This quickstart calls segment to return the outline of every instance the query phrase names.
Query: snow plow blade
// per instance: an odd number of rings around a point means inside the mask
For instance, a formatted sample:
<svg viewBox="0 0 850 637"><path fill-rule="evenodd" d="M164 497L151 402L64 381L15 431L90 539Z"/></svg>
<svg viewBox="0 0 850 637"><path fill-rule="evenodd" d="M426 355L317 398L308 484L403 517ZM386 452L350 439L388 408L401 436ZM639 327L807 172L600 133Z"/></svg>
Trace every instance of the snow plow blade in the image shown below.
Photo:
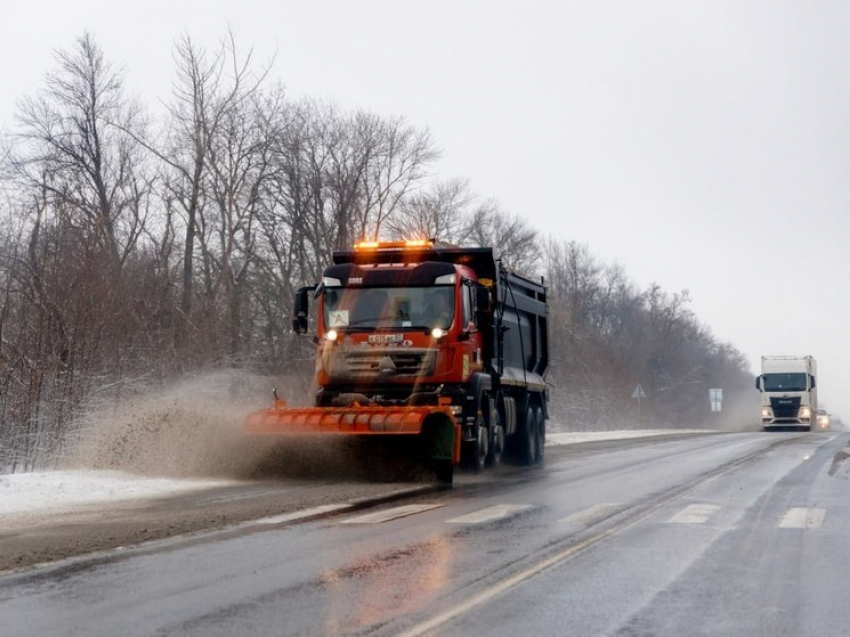
<svg viewBox="0 0 850 637"><path fill-rule="evenodd" d="M451 482L453 467L460 461L461 428L455 421L448 406L423 406L373 407L367 406L288 408L285 401L276 399L274 407L249 414L244 422L244 429L247 435L280 437L315 436L420 436L417 447L422 458L429 463L443 482Z"/></svg>

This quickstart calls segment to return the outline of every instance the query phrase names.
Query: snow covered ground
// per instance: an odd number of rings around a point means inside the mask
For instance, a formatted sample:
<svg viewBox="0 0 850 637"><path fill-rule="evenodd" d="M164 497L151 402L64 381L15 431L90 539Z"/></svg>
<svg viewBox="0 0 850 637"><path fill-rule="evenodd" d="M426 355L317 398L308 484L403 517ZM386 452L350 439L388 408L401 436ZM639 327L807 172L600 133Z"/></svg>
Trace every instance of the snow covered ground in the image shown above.
<svg viewBox="0 0 850 637"><path fill-rule="evenodd" d="M78 506L112 501L139 499L172 495L214 487L239 484L234 480L175 479L145 477L118 471L51 471L45 472L0 475L0 515L7 515L71 509ZM577 444L583 442L641 437L673 433L669 430L643 430L639 431L547 433L547 445Z"/></svg>
<svg viewBox="0 0 850 637"><path fill-rule="evenodd" d="M120 500L128 500L172 495L185 492L232 484L237 481L222 480L149 478L118 471L54 471L0 475L0 515L40 512L51 510L70 509L78 506Z"/></svg>

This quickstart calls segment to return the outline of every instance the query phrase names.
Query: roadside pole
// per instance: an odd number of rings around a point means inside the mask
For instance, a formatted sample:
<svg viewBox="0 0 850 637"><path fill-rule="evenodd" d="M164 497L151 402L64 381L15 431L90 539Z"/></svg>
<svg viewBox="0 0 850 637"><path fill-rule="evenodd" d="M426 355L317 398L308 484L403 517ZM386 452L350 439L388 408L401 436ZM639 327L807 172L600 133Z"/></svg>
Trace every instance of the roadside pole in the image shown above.
<svg viewBox="0 0 850 637"><path fill-rule="evenodd" d="M639 382L632 394L632 398L637 400L637 413L638 427L642 426L641 425L641 399L646 397L646 393Z"/></svg>

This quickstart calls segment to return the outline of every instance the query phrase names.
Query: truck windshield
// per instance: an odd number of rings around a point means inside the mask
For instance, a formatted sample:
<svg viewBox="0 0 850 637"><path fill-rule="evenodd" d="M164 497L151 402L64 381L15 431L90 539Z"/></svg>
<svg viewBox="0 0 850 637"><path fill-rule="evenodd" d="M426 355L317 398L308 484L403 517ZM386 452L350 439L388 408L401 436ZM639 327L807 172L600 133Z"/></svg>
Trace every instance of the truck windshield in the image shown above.
<svg viewBox="0 0 850 637"><path fill-rule="evenodd" d="M386 328L439 328L447 329L451 326L454 315L454 287L450 286L434 287L386 287L364 288L324 288L324 314L325 326L329 329L351 328L355 329Z"/></svg>
<svg viewBox="0 0 850 637"><path fill-rule="evenodd" d="M807 384L807 374L803 373L773 373L769 374L764 374L764 391L805 391L808 389Z"/></svg>

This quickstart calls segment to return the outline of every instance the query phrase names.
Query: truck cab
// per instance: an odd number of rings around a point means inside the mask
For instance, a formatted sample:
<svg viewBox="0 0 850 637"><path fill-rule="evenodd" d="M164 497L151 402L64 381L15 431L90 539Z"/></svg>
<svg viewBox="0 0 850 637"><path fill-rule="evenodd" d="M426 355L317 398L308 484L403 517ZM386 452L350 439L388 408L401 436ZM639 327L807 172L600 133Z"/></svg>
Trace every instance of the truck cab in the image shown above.
<svg viewBox="0 0 850 637"><path fill-rule="evenodd" d="M491 303L493 279L480 275L488 260L468 264L432 259L414 249L385 243L375 247L358 247L355 251L336 253L314 294L318 302L316 321L317 362L316 379L320 389L316 397L316 406L343 406L367 402L379 404L438 404L440 396L448 397L452 404L464 405L464 397L459 394L475 375L483 372L492 347ZM461 254L470 255L470 248Z"/></svg>

